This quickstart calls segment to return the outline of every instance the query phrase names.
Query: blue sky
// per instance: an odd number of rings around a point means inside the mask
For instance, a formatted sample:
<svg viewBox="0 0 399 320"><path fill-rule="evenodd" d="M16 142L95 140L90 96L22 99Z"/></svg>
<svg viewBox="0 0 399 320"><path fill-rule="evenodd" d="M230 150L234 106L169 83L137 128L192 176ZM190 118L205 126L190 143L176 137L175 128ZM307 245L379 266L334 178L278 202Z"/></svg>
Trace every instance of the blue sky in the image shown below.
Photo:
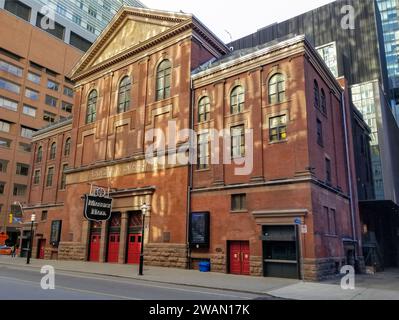
<svg viewBox="0 0 399 320"><path fill-rule="evenodd" d="M142 2L150 8L174 11L181 11L194 14L224 41L228 42L254 32L259 29L275 22L279 22L331 2L333 0L308 0L304 1L294 0L226 0L142 0Z"/></svg>

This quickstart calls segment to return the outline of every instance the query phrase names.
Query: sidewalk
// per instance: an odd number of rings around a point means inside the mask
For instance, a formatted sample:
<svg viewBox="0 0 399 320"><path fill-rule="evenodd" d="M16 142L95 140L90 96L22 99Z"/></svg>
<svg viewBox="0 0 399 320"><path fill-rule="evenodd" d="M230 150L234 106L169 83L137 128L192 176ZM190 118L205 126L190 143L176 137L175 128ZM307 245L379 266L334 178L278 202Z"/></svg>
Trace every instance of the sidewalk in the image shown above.
<svg viewBox="0 0 399 320"><path fill-rule="evenodd" d="M144 276L138 276L138 266L130 265L106 264L70 261L31 260L31 265L27 267L25 259L0 256L0 274L2 266L9 266L39 269L44 265L51 265L58 271L83 273L94 275L112 276L116 277L169 284L192 286L196 287L245 292L262 295L270 295L275 297L288 299L309 300L399 300L399 271L388 273L386 277L379 274L380 286L367 285L375 278L365 275L359 276L359 283L363 286L353 290L345 291L338 285L334 283L312 283L295 280L275 278L252 277L213 273L201 273L195 270L187 270L152 267L144 267Z"/></svg>
<svg viewBox="0 0 399 320"><path fill-rule="evenodd" d="M138 276L138 265L127 265L85 262L44 260L31 259L31 264L27 267L25 258L13 258L6 256L0 256L0 266L17 266L38 269L45 265L50 265L54 267L56 271L84 273L94 275L112 276L116 277L163 283L225 290L238 291L259 294L265 294L269 291L285 287L299 282L296 280L273 278L264 278L256 277L238 276L216 273L204 273L194 270L187 270L144 266L144 276Z"/></svg>

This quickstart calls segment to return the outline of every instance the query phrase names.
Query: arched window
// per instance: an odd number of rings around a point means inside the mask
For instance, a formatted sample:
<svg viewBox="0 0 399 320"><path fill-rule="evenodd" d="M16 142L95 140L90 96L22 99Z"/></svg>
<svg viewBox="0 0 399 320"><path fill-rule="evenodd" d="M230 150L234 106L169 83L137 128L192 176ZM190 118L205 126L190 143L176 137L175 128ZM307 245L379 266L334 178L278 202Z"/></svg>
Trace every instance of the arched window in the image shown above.
<svg viewBox="0 0 399 320"><path fill-rule="evenodd" d="M326 98L325 92L324 89L321 89L321 99L320 103L321 111L326 114L327 113Z"/></svg>
<svg viewBox="0 0 399 320"><path fill-rule="evenodd" d="M230 102L231 114L235 114L240 113L244 111L245 99L245 95L244 88L241 86L237 86L232 90L230 98Z"/></svg>
<svg viewBox="0 0 399 320"><path fill-rule="evenodd" d="M96 112L97 96L97 92L98 91L94 90L89 94L87 105L86 118L86 124L92 123L95 122L96 118Z"/></svg>
<svg viewBox="0 0 399 320"><path fill-rule="evenodd" d="M118 105L118 113L122 113L128 111L130 107L130 105L131 83L130 78L126 76L121 81L119 86Z"/></svg>
<svg viewBox="0 0 399 320"><path fill-rule="evenodd" d="M156 88L156 100L158 101L169 98L171 94L171 64L169 60L163 60L158 67L157 71Z"/></svg>
<svg viewBox="0 0 399 320"><path fill-rule="evenodd" d="M64 156L68 156L70 155L71 147L71 138L67 138L67 139L65 143L64 152Z"/></svg>
<svg viewBox="0 0 399 320"><path fill-rule="evenodd" d="M54 141L51 145L50 150L50 160L54 160L56 156L56 144Z"/></svg>
<svg viewBox="0 0 399 320"><path fill-rule="evenodd" d="M198 112L198 121L199 123L209 121L210 119L210 100L208 97L204 97L199 101Z"/></svg>
<svg viewBox="0 0 399 320"><path fill-rule="evenodd" d="M320 98L319 86L317 81L315 79L314 81L314 104L316 108L319 108Z"/></svg>
<svg viewBox="0 0 399 320"><path fill-rule="evenodd" d="M285 99L285 90L286 92L285 77L281 74L279 73L272 76L269 81L268 88L269 89L268 94L269 104L274 104L283 102Z"/></svg>
<svg viewBox="0 0 399 320"><path fill-rule="evenodd" d="M36 158L36 162L38 163L42 162L43 154L43 149L41 145L38 149Z"/></svg>

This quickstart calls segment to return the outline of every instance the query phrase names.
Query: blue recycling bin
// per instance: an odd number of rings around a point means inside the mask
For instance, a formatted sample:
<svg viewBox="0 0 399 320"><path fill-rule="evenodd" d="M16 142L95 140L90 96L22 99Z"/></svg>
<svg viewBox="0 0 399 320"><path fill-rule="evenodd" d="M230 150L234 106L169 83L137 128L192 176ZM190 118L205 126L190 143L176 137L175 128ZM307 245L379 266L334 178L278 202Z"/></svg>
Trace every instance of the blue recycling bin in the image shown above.
<svg viewBox="0 0 399 320"><path fill-rule="evenodd" d="M202 272L210 272L211 268L211 265L209 261L201 261L199 264L199 271Z"/></svg>

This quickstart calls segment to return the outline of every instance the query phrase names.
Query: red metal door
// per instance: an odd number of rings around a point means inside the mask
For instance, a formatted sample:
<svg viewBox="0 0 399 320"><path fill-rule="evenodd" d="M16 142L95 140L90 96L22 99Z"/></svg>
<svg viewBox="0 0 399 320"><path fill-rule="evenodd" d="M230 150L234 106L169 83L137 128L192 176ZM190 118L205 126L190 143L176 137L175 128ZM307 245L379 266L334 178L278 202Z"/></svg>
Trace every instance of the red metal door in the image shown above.
<svg viewBox="0 0 399 320"><path fill-rule="evenodd" d="M231 242L230 245L230 273L240 275L241 273L241 247L240 242Z"/></svg>
<svg viewBox="0 0 399 320"><path fill-rule="evenodd" d="M40 239L38 243L38 259L43 259L45 258L45 254L46 240L44 239Z"/></svg>
<svg viewBox="0 0 399 320"><path fill-rule="evenodd" d="M94 262L99 262L100 250L100 246L101 236L97 234L93 234L90 238L90 252L89 261Z"/></svg>
<svg viewBox="0 0 399 320"><path fill-rule="evenodd" d="M249 242L240 242L230 242L230 273L238 275L250 275L250 255Z"/></svg>
<svg viewBox="0 0 399 320"><path fill-rule="evenodd" d="M241 264L241 274L244 275L250 275L250 253L249 242L242 242L241 245L241 259L242 257Z"/></svg>
<svg viewBox="0 0 399 320"><path fill-rule="evenodd" d="M139 264L140 259L141 249L142 235L140 234L129 234L128 239L128 244L127 263L130 264Z"/></svg>
<svg viewBox="0 0 399 320"><path fill-rule="evenodd" d="M118 263L119 251L120 235L116 233L111 233L109 234L108 245L108 254L107 259L108 263Z"/></svg>

